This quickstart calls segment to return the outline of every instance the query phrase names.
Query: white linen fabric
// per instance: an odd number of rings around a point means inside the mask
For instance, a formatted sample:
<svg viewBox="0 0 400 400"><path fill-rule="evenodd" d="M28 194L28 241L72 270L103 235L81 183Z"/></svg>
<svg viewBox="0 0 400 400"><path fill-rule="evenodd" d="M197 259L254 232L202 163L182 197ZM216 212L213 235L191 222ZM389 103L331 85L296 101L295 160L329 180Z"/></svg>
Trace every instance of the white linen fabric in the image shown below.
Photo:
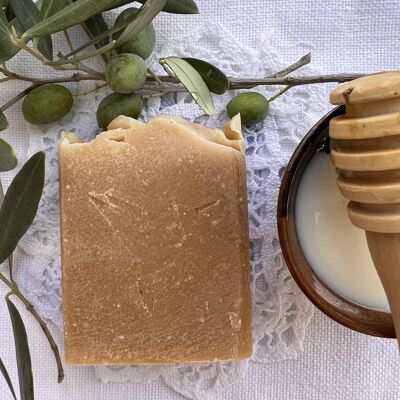
<svg viewBox="0 0 400 400"><path fill-rule="evenodd" d="M87 368L67 367L67 379L61 386L55 383L54 363L46 342L32 319L24 312L31 345L37 396L41 399L102 399L167 398L222 399L226 398L249 399L327 398L354 399L394 399L400 397L398 357L394 341L372 338L352 332L337 325L319 313L308 328L314 309L301 293L290 276L283 262L276 231L276 200L283 169L297 143L307 131L329 108L327 85L295 87L271 104L270 114L264 122L248 128L244 131L247 147L249 212L252 269L254 354L250 362L139 367ZM287 1L237 1L220 0L216 2L198 1L202 14L198 16L160 15L156 24L159 39L156 52L149 64L160 72L157 56L186 55L210 60L231 76L262 77L279 70L311 50L315 61L297 73L303 75L317 74L316 69L324 72L365 72L398 67L396 54L400 15L395 1L362 2L336 0L327 5L323 2L302 0L294 5ZM46 187L37 219L21 243L16 256L17 279L40 313L49 320L58 341L62 343L62 319L59 248L57 146L62 128L71 130L87 140L96 134L95 110L105 91L82 97L77 97L73 113L59 123L40 128L31 126L21 121L19 106L8 112L11 128L3 135L15 148L21 162L38 149L45 150L47 155ZM187 95L171 95L149 101L143 113L144 121L161 114L178 115L213 127L222 126L227 118L224 107L234 93L216 97L216 116L206 117ZM7 366L15 366L11 336L6 308L0 302L0 318L5 338L0 354ZM39 76L38 64L22 54L13 64L16 69L29 75ZM22 85L7 85L0 95L2 103ZM270 87L254 89L269 97L279 89ZM87 89L88 83L70 85L75 93ZM10 398L5 385L0 384L0 398ZM16 368L10 368L15 382ZM3 180L7 186L12 173ZM106 385L102 382L120 382Z"/></svg>

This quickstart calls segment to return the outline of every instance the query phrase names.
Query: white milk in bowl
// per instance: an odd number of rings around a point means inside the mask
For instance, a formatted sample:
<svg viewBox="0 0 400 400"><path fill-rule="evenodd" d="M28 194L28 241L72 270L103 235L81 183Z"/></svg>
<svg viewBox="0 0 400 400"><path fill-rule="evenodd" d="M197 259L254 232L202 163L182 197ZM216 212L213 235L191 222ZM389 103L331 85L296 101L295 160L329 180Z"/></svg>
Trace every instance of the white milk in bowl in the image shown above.
<svg viewBox="0 0 400 400"><path fill-rule="evenodd" d="M355 227L348 218L346 208L347 200L342 197L336 184L336 171L331 162L328 154L321 152L314 155L307 166L300 181L296 195L295 214L296 229L303 252L313 270L322 281L340 295L355 303L371 309L390 312L387 298L372 261L367 244L364 230Z"/></svg>

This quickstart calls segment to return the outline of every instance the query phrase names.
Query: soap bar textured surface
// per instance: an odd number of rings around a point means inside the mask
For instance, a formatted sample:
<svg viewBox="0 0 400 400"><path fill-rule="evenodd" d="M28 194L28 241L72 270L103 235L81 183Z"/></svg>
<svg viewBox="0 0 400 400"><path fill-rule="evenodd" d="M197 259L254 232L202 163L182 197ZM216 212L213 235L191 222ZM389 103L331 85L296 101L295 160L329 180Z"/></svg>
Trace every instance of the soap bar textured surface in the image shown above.
<svg viewBox="0 0 400 400"><path fill-rule="evenodd" d="M60 172L63 293L66 361L71 364L143 364L243 359L250 356L252 350L245 156L242 151L243 143L240 133L228 126L224 131L206 128L174 117L158 117L146 124L121 116L110 124L109 129L90 143L76 143L66 136L59 149Z"/></svg>

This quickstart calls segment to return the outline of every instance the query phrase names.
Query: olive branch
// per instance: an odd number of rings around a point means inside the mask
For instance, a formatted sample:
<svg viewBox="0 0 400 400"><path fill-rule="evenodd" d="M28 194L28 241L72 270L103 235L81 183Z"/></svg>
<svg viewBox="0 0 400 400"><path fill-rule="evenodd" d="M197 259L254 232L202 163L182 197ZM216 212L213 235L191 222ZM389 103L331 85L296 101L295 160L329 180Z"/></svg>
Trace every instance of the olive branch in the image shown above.
<svg viewBox="0 0 400 400"><path fill-rule="evenodd" d="M0 106L0 131L9 127L5 112L20 100L24 98L23 115L30 123L47 123L60 119L69 112L72 102L68 88L59 84L84 81L93 81L93 87L74 96L82 96L108 86L115 92L103 99L99 105L97 116L100 127L105 128L112 119L121 113L135 118L139 116L145 99L175 92L188 92L205 113L210 115L214 113L213 95L220 95L229 90L250 89L259 86L284 86L268 99L251 97L252 104L257 101L262 109L258 118L266 115L269 103L296 85L332 82L343 82L363 76L359 74L343 74L297 77L289 75L311 62L311 55L307 54L290 66L270 76L259 78L227 77L225 73L207 61L193 58L181 58L170 56L159 60L167 74L159 76L146 67L145 59L150 55L154 47L155 33L152 21L160 12L176 14L197 14L199 10L193 0L140 0L140 9L129 8L119 15L113 26L108 26L104 17L105 13L134 2L130 0L40 0L36 3L32 0L0 0L0 83L23 81L29 84L27 88ZM21 400L34 399L32 369L27 336L23 321L16 307L11 301L11 296L17 297L39 324L45 335L56 360L59 383L64 377L63 366L57 345L47 325L26 296L22 293L13 277L13 252L35 217L43 190L45 171L45 156L41 151L26 162L13 180L5 195L0 182L0 263L7 262L7 267L0 275L0 279L9 289L6 300L13 328ZM10 70L8 62L21 51L25 52L40 62L42 66L65 74L47 78L28 76ZM8 143L0 138L0 172L12 171L16 166L17 160L14 151ZM70 52L66 55L54 50L52 35L62 31ZM76 25L80 26L88 41L76 48L68 30ZM17 399L12 382L5 366L0 357L0 369L14 399ZM239 111L246 115L246 104L237 102L227 105L228 114ZM93 57L101 57L104 63L104 70L98 70L87 64ZM256 122L255 118L249 118L248 123ZM52 110L52 104L57 104L56 111ZM45 100L48 107L42 107ZM33 104L42 106L36 109ZM60 98L65 99L57 105Z"/></svg>

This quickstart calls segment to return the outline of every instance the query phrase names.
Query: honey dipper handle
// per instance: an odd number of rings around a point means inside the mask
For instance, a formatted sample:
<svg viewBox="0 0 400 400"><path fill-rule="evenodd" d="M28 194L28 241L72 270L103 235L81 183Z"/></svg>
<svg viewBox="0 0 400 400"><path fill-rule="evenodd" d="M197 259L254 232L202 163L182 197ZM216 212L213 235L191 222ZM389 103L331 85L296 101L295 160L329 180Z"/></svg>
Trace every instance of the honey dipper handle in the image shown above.
<svg viewBox="0 0 400 400"><path fill-rule="evenodd" d="M366 231L366 236L369 248L374 264L384 288L388 299L391 311L400 350L400 233L383 233Z"/></svg>

